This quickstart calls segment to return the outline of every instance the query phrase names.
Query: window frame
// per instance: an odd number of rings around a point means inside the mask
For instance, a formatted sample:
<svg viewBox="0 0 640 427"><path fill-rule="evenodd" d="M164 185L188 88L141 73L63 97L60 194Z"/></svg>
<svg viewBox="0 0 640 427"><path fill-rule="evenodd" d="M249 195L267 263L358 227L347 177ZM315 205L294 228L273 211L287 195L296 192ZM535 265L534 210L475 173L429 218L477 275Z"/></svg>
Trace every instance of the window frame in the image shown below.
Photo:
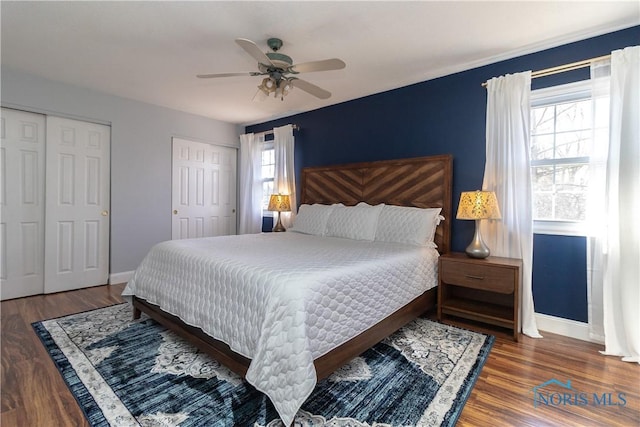
<svg viewBox="0 0 640 427"><path fill-rule="evenodd" d="M563 103L574 102L587 99L592 99L592 83L590 79L566 84L538 89L531 92L530 104L532 109L548 105L555 105ZM586 236L588 233L586 221L556 220L537 220L533 218L533 233L538 234L558 235L573 236ZM532 172L534 166L550 166L560 164L590 164L590 156L582 156L580 157L571 157L564 159L534 160L530 160L529 171ZM533 137L533 133L529 136Z"/></svg>

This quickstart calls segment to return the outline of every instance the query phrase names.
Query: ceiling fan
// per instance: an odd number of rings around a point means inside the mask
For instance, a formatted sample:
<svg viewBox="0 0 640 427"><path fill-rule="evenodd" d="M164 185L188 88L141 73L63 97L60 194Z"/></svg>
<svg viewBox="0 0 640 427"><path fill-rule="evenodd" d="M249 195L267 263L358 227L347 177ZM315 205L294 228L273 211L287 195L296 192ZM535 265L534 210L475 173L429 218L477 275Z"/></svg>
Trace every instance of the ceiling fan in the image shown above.
<svg viewBox="0 0 640 427"><path fill-rule="evenodd" d="M266 76L258 87L258 94L262 93L267 96L273 93L274 97L283 99L294 86L321 99L326 99L330 97L331 93L311 83L293 76L302 73L343 69L346 65L343 61L337 58L294 64L292 58L284 54L278 52L283 45L282 40L275 38L268 39L267 44L272 51L265 53L252 41L244 38L239 38L234 41L258 62L258 71L248 72L212 74L198 74L197 78L211 78L241 76Z"/></svg>

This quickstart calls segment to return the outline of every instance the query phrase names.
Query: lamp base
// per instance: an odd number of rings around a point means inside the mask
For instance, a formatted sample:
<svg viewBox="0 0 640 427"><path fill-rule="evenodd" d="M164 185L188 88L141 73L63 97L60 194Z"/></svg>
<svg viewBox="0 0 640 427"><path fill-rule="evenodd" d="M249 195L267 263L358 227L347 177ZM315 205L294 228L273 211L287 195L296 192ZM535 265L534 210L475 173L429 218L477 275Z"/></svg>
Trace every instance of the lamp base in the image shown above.
<svg viewBox="0 0 640 427"><path fill-rule="evenodd" d="M490 254L490 250L484 242L480 233L480 220L476 220L476 225L474 237L471 243L466 248L465 252L469 257L474 258L482 259L487 258Z"/></svg>
<svg viewBox="0 0 640 427"><path fill-rule="evenodd" d="M481 248L471 247L474 245L470 244L465 250L465 252L469 257L478 259L482 259L487 258L490 254L489 250L487 249L486 251Z"/></svg>
<svg viewBox="0 0 640 427"><path fill-rule="evenodd" d="M282 223L281 224L280 212L278 212L278 217L276 225L273 227L272 231L275 232L285 232L286 230Z"/></svg>

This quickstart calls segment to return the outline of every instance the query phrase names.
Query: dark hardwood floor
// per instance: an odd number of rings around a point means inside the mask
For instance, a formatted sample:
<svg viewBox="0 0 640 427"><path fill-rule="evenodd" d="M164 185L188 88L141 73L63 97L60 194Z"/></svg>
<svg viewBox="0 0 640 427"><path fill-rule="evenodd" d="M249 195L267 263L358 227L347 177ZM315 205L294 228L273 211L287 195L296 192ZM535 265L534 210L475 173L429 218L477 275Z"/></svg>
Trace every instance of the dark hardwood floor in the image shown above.
<svg viewBox="0 0 640 427"><path fill-rule="evenodd" d="M492 331L497 338L490 355L458 421L458 426L640 426L640 365L621 362L618 357L606 357L599 354L601 346L544 332L544 339L532 339L522 335L518 344L512 340L508 332ZM0 424L4 427L21 426L88 426L82 413L31 326L33 322L119 303L123 285L104 286L44 296L37 296L1 302L1 401ZM534 407L534 387L552 379L564 382L571 380L571 391L550 387L550 391L558 393L550 405L540 404ZM476 327L467 323L459 326Z"/></svg>

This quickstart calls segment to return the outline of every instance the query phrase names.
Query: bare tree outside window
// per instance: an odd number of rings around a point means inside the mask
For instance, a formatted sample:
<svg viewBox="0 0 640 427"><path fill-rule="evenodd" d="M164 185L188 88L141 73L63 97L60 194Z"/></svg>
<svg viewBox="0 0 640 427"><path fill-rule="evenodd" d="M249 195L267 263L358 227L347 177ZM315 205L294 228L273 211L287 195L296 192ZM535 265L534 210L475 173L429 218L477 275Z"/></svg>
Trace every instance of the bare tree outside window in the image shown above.
<svg viewBox="0 0 640 427"><path fill-rule="evenodd" d="M543 106L532 109L532 127L531 150L532 179L534 203L534 220L585 221L586 196L588 189L588 168L592 134L591 99Z"/></svg>

